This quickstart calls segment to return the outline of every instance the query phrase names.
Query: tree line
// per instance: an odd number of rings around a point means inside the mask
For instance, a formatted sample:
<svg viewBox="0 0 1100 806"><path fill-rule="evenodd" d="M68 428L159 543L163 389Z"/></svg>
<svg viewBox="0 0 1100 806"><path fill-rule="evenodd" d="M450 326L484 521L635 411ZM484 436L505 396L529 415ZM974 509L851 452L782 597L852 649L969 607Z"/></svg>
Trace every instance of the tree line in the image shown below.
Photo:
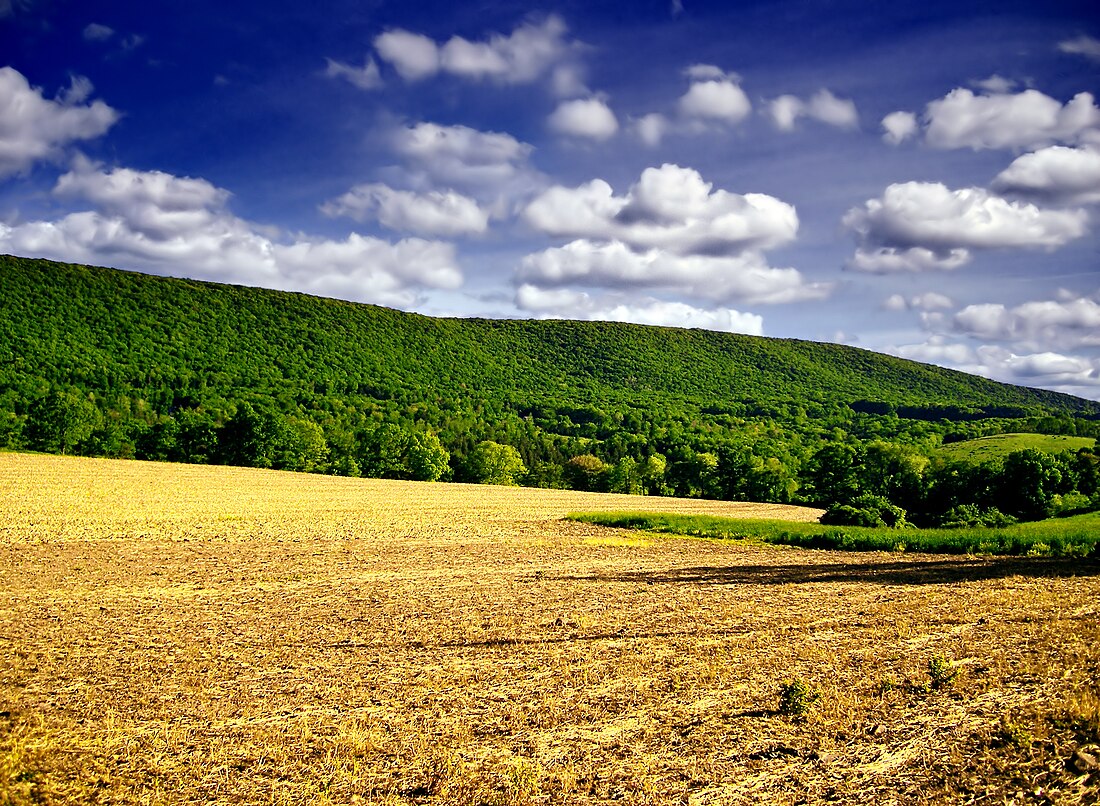
<svg viewBox="0 0 1100 806"><path fill-rule="evenodd" d="M977 463L943 460L934 449L943 442L1001 431L1035 429L1094 436L1097 422L1062 416L959 422L892 419L843 407L824 408L812 419L797 405L784 410L788 423L766 416L747 418L718 413L678 412L654 418L639 410L560 407L444 406L404 401L378 401L314 400L309 411L282 412L272 400L236 401L221 415L199 407L159 414L142 399L102 410L94 396L76 389L52 390L28 402L23 413L0 410L0 446L58 453L244 466L376 478L506 484L594 491L813 505L827 510L823 522L874 526L960 526L995 525L1100 509L1100 461L1094 448L1054 454L1032 449L1013 452L1001 461Z"/></svg>

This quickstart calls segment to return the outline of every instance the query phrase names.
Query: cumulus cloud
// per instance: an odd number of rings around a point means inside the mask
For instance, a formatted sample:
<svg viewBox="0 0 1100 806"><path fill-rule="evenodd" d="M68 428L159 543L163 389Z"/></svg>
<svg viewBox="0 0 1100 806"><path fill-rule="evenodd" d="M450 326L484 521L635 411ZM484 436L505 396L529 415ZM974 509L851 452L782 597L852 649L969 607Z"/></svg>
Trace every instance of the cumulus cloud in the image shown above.
<svg viewBox="0 0 1100 806"><path fill-rule="evenodd" d="M889 186L881 198L870 200L848 212L843 219L844 225L855 233L858 244L857 254L848 265L855 270L877 272L917 271L957 268L969 261L971 249L1038 247L1052 249L1087 234L1088 216L1084 210L1043 210L1031 204L1006 200L980 188L949 189L941 183L908 182Z"/></svg>
<svg viewBox="0 0 1100 806"><path fill-rule="evenodd" d="M119 113L103 102L98 100L84 106L93 86L86 78L74 77L71 87L56 100L45 99L40 89L31 87L23 75L11 67L0 68L0 180L29 170L35 162L57 158L63 154L65 146L77 141L93 139L105 133L119 118Z"/></svg>
<svg viewBox="0 0 1100 806"><path fill-rule="evenodd" d="M631 120L629 131L646 146L657 147L668 134L688 134L695 135L706 132L724 131L726 127L743 122L752 112L752 104L740 85L741 77L736 73L725 71L714 65L695 63L682 72L690 81L688 90L677 100L675 114L650 113Z"/></svg>
<svg viewBox="0 0 1100 806"><path fill-rule="evenodd" d="M708 300L742 300L752 302L785 302L826 297L832 288L825 284L807 284L798 270L770 268L761 251L792 241L798 231L798 217L793 207L763 193L742 195L715 188L692 169L667 164L657 168L648 168L625 195L617 196L606 182L597 179L576 188L552 187L534 199L523 212L527 223L540 232L575 240L525 257L516 275L520 282L553 289L576 285L618 288L662 288Z"/></svg>
<svg viewBox="0 0 1100 806"><path fill-rule="evenodd" d="M896 111L885 116L880 123L885 131L883 138L888 144L897 145L918 134L919 128L916 115L912 112Z"/></svg>
<svg viewBox="0 0 1100 806"><path fill-rule="evenodd" d="M1083 204L1100 203L1100 152L1086 148L1071 148L1063 146L1053 146L1019 157L995 178L991 186L996 192L1029 197L1054 204Z"/></svg>
<svg viewBox="0 0 1100 806"><path fill-rule="evenodd" d="M356 67L349 64L331 59L326 59L327 64L325 76L344 79L361 90L373 90L383 86L383 81L377 64L373 58L368 57L362 67Z"/></svg>
<svg viewBox="0 0 1100 806"><path fill-rule="evenodd" d="M693 65L684 72L692 81L689 91L679 99L679 110L684 117L696 120L736 124L748 117L752 110L751 102L739 85L739 77L735 74L725 72L713 65Z"/></svg>
<svg viewBox="0 0 1100 806"><path fill-rule="evenodd" d="M1064 300L1031 301L1011 308L1001 304L983 304L969 305L954 315L953 324L955 330L977 339L1016 342L1033 349L1055 348L1064 349L1086 346L1100 346L1100 303L1086 296Z"/></svg>
<svg viewBox="0 0 1100 806"><path fill-rule="evenodd" d="M430 37L402 30L391 30L376 37L373 44L379 57L393 66L402 78L409 81L416 81L435 75L440 70L440 59L439 48Z"/></svg>
<svg viewBox="0 0 1100 806"><path fill-rule="evenodd" d="M682 302L668 301L647 297L636 299L619 295L594 296L587 293L563 289L543 289L525 283L516 290L516 306L541 318L561 318L621 322L683 328L696 328L753 335L763 335L763 316L742 312L729 308L700 308Z"/></svg>
<svg viewBox="0 0 1100 806"><path fill-rule="evenodd" d="M752 252L726 257L675 254L659 249L636 251L617 241L604 243L582 239L524 257L517 275L518 281L542 287L561 288L574 285L624 289L667 289L697 298L717 301L738 300L749 303L782 303L825 298L832 290L827 284L807 284L801 274L793 268L771 268L760 254Z"/></svg>
<svg viewBox="0 0 1100 806"><path fill-rule="evenodd" d="M559 16L551 15L543 19L522 24L509 35L493 34L486 40L473 42L457 35L441 44L426 36L399 29L383 33L374 40L374 47L379 57L394 67L402 78L411 81L422 80L441 72L472 80L489 80L504 84L529 84L548 74L552 76L552 87L560 91L574 92L583 89L579 68L574 61L575 45L566 39L567 27Z"/></svg>
<svg viewBox="0 0 1100 806"><path fill-rule="evenodd" d="M1006 349L992 346L985 346L976 351L978 362L975 372L998 381L1046 388L1096 399L1100 390L1100 360L1079 356L1069 356L1053 352L1018 354Z"/></svg>
<svg viewBox="0 0 1100 806"><path fill-rule="evenodd" d="M296 291L404 307L413 305L425 287L455 289L463 279L456 263L452 244L410 238L394 243L353 233L344 240L311 239L301 235L286 237L269 228L255 226L233 215L227 208L229 193L202 179L178 177L159 172L143 172L122 168L106 171L82 160L72 170L61 177L54 191L58 197L88 201L94 209L71 213L57 220L28 222L12 226L0 225L0 251L70 261L90 263Z"/></svg>
<svg viewBox="0 0 1100 806"><path fill-rule="evenodd" d="M512 181L522 170L533 148L505 133L484 132L464 126L443 126L432 123L420 123L415 125L403 127L394 134L392 144L396 151L427 174L433 181L448 185L500 185Z"/></svg>
<svg viewBox="0 0 1100 806"><path fill-rule="evenodd" d="M908 359L945 366L1002 382L1050 389L1096 399L1100 396L1100 360L1082 356L1072 356L1052 351L1018 352L996 345L973 346L951 342L945 336L936 335L921 343L889 347L885 351Z"/></svg>
<svg viewBox="0 0 1100 806"><path fill-rule="evenodd" d="M1033 148L1060 142L1073 144L1093 136L1100 125L1100 112L1091 93L1081 92L1064 105L1057 100L1033 89L1014 94L977 95L968 89L956 88L942 98L928 104L924 115L926 143L936 148L1006 149Z"/></svg>
<svg viewBox="0 0 1100 806"><path fill-rule="evenodd" d="M341 196L322 205L322 212L332 217L343 216L359 221L376 220L388 229L425 235L454 236L484 233L487 229L489 216L474 200L453 191L431 191L424 194L394 189L379 183L359 184Z"/></svg>
<svg viewBox="0 0 1100 806"><path fill-rule="evenodd" d="M657 248L677 253L713 256L738 254L746 249L766 249L791 241L797 233L799 219L793 206L763 194L737 194L714 188L695 170L666 163L659 168L648 168L624 196L616 196L608 183L598 179L576 188L553 187L534 199L524 212L526 221L536 229L550 235L620 241L637 250Z"/></svg>
<svg viewBox="0 0 1100 806"><path fill-rule="evenodd" d="M948 271L956 269L968 263L971 259L970 250L960 248L936 251L920 247L901 248L893 247L873 247L864 245L857 248L856 252L846 265L850 269L863 272L880 274L942 270Z"/></svg>
<svg viewBox="0 0 1100 806"><path fill-rule="evenodd" d="M798 118L807 117L832 126L845 129L853 129L858 127L858 112L853 101L837 97L827 89L823 88L805 101L793 95L783 95L769 102L765 112L780 131L793 131Z"/></svg>
<svg viewBox="0 0 1100 806"><path fill-rule="evenodd" d="M1072 39L1063 41L1058 44L1058 49L1062 52L1072 54L1080 55L1092 60L1100 61L1100 40L1090 36L1083 35Z"/></svg>
<svg viewBox="0 0 1100 806"><path fill-rule="evenodd" d="M612 137L619 130L618 122L612 110L599 98L590 98L562 102L549 117L548 122L551 128L558 133L575 137L586 138L602 141Z"/></svg>

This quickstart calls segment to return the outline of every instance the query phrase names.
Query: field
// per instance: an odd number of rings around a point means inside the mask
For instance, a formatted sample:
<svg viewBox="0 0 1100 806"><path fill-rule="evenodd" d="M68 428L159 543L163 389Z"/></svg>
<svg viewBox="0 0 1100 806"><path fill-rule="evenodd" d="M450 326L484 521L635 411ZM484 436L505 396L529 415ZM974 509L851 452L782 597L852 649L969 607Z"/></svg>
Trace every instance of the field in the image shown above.
<svg viewBox="0 0 1100 806"><path fill-rule="evenodd" d="M1085 437L1023 433L1011 433L986 436L975 439L946 444L937 449L937 454L950 461L964 461L976 464L1001 460L1010 453L1026 449L1033 449L1053 453L1065 451L1076 451L1082 448L1095 448L1096 439Z"/></svg>
<svg viewBox="0 0 1100 806"><path fill-rule="evenodd" d="M1100 671L1100 567L1078 560L952 557L823 551L649 535L563 520L567 512L639 510L639 499L569 492L362 480L231 469L0 453L0 804L47 803L675 803L1095 803L1100 791ZM807 520L819 513L795 508L650 498L645 510ZM780 702L780 686L798 679L810 694Z"/></svg>

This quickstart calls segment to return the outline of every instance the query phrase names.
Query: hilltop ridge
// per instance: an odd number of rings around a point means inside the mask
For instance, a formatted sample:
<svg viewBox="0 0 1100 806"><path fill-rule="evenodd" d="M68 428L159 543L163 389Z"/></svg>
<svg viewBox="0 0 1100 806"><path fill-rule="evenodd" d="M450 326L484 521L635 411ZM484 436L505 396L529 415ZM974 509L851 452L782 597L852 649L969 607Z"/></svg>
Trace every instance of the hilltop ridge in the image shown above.
<svg viewBox="0 0 1100 806"><path fill-rule="evenodd" d="M0 344L0 385L24 389L28 383L67 384L97 392L120 386L141 389L152 383L170 383L179 393L197 400L207 393L222 398L234 390L281 392L305 385L338 394L362 394L377 398L403 397L416 388L435 396L480 394L539 403L541 398L574 405L656 398L713 407L817 401L878 404L880 412L900 407L1015 408L1020 415L1030 411L1087 412L1095 407L1088 401L1058 393L1003 384L967 374L847 346L708 331L601 322L432 318L381 307L304 295L6 256L0 258L4 331Z"/></svg>

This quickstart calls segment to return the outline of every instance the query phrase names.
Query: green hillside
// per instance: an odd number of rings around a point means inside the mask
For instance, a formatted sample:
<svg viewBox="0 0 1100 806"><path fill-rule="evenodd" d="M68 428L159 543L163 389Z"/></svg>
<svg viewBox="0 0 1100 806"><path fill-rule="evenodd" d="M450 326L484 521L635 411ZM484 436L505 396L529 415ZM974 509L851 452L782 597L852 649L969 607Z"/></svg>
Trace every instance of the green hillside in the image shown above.
<svg viewBox="0 0 1100 806"><path fill-rule="evenodd" d="M0 386L24 391L42 383L73 385L90 390L155 389L166 383L183 396L238 398L242 391L296 395L304 389L325 394L365 394L375 398L471 395L503 400L572 405L677 400L712 407L813 401L866 402L876 412L898 407L1006 407L1016 415L1041 410L1084 412L1091 404L1073 397L1001 384L969 375L844 346L712 332L594 322L443 319L303 295L166 278L38 260L0 256Z"/></svg>

